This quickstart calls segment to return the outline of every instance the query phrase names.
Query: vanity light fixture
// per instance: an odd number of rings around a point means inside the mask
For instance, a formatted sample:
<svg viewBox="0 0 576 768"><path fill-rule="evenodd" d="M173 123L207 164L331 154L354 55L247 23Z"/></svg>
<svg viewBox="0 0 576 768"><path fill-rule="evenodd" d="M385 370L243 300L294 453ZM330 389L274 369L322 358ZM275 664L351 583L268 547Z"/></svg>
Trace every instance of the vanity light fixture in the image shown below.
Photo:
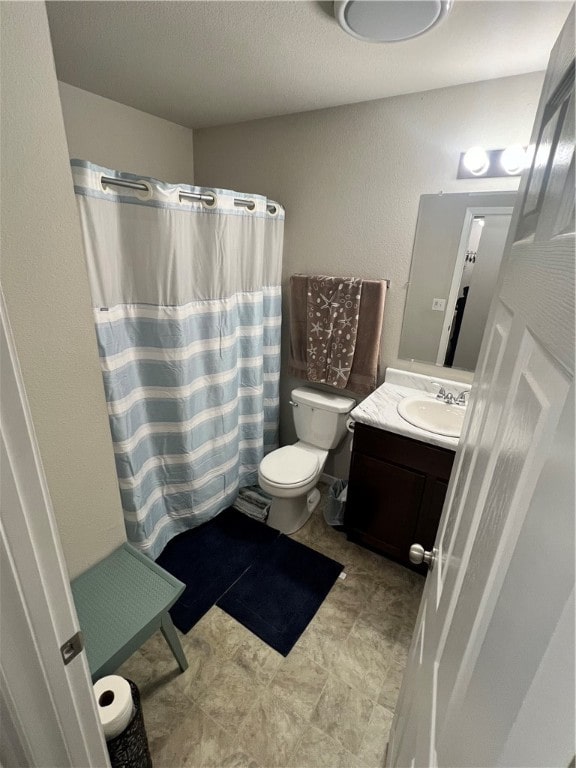
<svg viewBox="0 0 576 768"><path fill-rule="evenodd" d="M464 152L460 156L457 178L489 178L515 176L520 175L527 166L527 150L522 146L517 144L500 149L487 150L480 146L475 146Z"/></svg>
<svg viewBox="0 0 576 768"><path fill-rule="evenodd" d="M488 171L490 164L490 159L485 149L479 145L468 150L464 155L462 162L466 169L474 176L482 176Z"/></svg>
<svg viewBox="0 0 576 768"><path fill-rule="evenodd" d="M358 39L366 42L383 43L398 42L416 37L428 31L438 24L448 13L452 5L452 0L335 0L334 5L334 14L339 24L345 32Z"/></svg>
<svg viewBox="0 0 576 768"><path fill-rule="evenodd" d="M501 154L500 161L502 167L507 175L516 175L521 173L527 165L527 150L522 146L518 144L507 147Z"/></svg>

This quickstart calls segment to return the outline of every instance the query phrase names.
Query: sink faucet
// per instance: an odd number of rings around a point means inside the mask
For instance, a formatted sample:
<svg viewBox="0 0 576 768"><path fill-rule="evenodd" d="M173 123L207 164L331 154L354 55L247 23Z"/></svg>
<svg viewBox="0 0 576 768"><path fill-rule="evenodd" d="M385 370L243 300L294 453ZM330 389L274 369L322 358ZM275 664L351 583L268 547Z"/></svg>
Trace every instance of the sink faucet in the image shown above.
<svg viewBox="0 0 576 768"><path fill-rule="evenodd" d="M440 388L436 396L436 398L441 400L447 404L453 404L462 406L466 405L466 397L469 393L469 390L465 390L461 392L456 396L451 392L446 391L442 385Z"/></svg>
<svg viewBox="0 0 576 768"><path fill-rule="evenodd" d="M463 390L463 391L459 393L454 402L457 405L465 406L466 404L466 397L470 395L470 390Z"/></svg>
<svg viewBox="0 0 576 768"><path fill-rule="evenodd" d="M446 391L443 386L440 386L440 388L436 396L437 399L439 399L443 400L446 396Z"/></svg>
<svg viewBox="0 0 576 768"><path fill-rule="evenodd" d="M453 404L455 401L454 395L450 392L446 391L442 385L440 388L435 398L442 400L448 404Z"/></svg>

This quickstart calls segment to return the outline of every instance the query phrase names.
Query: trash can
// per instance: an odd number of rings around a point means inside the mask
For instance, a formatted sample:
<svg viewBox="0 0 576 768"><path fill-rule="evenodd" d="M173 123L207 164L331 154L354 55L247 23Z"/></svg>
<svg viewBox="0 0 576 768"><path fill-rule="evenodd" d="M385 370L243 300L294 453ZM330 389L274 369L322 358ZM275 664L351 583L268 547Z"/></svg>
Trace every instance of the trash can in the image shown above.
<svg viewBox="0 0 576 768"><path fill-rule="evenodd" d="M337 479L331 486L329 490L327 504L325 505L324 512L325 521L331 526L341 528L344 524L344 517L347 492L347 484L344 480Z"/></svg>
<svg viewBox="0 0 576 768"><path fill-rule="evenodd" d="M152 762L144 722L139 692L137 687L132 681L127 680L131 689L134 708L134 713L131 720L125 730L117 736L106 742L112 768L152 768Z"/></svg>

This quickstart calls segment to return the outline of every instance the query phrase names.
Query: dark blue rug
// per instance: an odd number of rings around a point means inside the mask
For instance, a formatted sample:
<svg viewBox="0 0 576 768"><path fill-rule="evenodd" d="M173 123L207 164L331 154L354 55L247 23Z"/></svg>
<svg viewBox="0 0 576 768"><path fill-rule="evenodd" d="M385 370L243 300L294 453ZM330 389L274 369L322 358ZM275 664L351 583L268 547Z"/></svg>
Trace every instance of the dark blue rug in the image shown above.
<svg viewBox="0 0 576 768"><path fill-rule="evenodd" d="M181 632L187 633L191 628L265 551L280 534L275 530L232 509L226 509L216 517L196 528L178 535L168 543L156 562L186 584L186 588L170 611L173 622Z"/></svg>
<svg viewBox="0 0 576 768"><path fill-rule="evenodd" d="M343 568L341 564L287 537L270 527L230 508L208 522L171 540L156 562L186 584L186 589L170 611L174 624L185 634L215 604L283 655L287 655L319 608Z"/></svg>
<svg viewBox="0 0 576 768"><path fill-rule="evenodd" d="M218 600L217 605L282 655L286 657L321 605L343 568L341 564L281 534L267 549L266 553L254 563L234 585Z"/></svg>

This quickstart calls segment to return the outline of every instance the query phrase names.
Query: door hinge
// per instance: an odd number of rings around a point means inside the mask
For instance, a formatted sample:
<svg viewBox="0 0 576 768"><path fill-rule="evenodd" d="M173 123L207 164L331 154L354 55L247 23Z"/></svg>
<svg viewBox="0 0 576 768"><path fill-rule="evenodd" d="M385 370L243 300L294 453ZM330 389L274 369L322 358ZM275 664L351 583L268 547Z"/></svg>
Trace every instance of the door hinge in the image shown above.
<svg viewBox="0 0 576 768"><path fill-rule="evenodd" d="M79 631L63 644L60 649L64 665L68 664L82 652L84 648L84 641L82 632Z"/></svg>

